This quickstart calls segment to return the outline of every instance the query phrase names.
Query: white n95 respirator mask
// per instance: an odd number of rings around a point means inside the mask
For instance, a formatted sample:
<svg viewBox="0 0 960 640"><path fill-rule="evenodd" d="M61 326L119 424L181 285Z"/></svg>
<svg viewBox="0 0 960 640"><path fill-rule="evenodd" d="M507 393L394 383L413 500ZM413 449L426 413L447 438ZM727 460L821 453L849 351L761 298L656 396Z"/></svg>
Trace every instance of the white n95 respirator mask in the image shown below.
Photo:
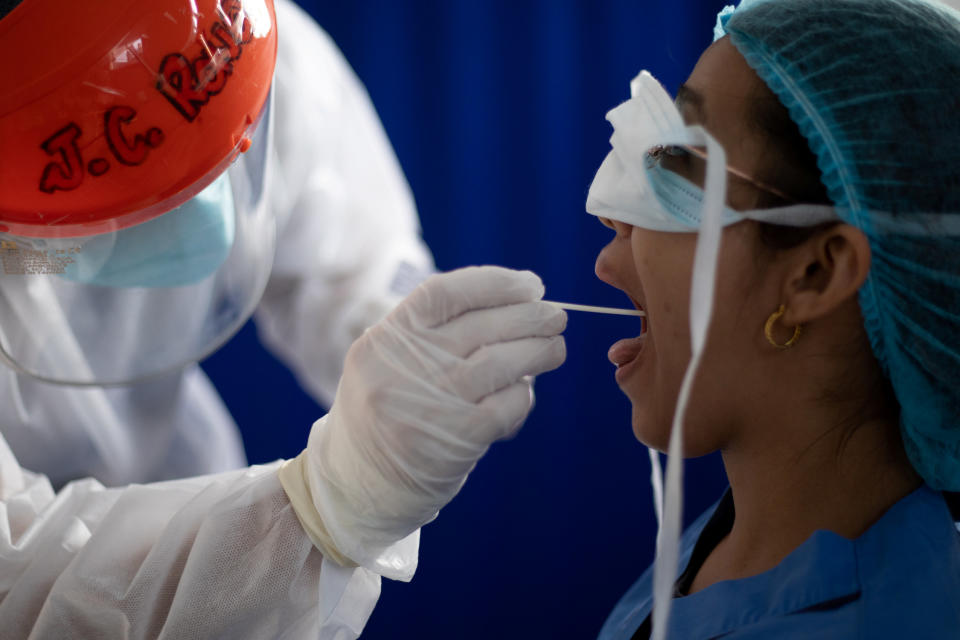
<svg viewBox="0 0 960 640"><path fill-rule="evenodd" d="M704 218L706 205L717 206L721 227L750 219L791 226L810 226L838 219L833 207L799 204L768 209L745 211L734 210L726 204L726 174L730 173L788 201L790 197L728 165L723 148L701 126L687 126L666 89L648 71L642 71L631 83L631 99L610 111L606 116L614 128L610 151L595 175L588 194L586 210L592 214L654 231L677 232L697 232ZM707 179L711 167L715 178L712 182Z"/></svg>

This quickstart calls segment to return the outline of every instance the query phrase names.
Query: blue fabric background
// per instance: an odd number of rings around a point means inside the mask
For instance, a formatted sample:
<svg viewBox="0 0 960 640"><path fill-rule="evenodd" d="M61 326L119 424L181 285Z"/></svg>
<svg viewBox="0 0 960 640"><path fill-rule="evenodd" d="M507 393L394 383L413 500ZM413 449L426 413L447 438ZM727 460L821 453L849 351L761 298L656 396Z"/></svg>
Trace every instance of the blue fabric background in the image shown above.
<svg viewBox="0 0 960 640"><path fill-rule="evenodd" d="M603 119L606 111L629 97L629 80L642 68L650 69L672 92L683 81L711 39L716 14L724 0L581 0L468 0L326 2L299 0L337 42L369 90L415 194L427 242L443 270L477 263L532 269L545 279L549 299L627 307L627 297L596 279L592 264L611 233L583 208L593 174L609 149L610 125ZM384 581L383 594L363 637L371 639L594 638L613 604L652 560L656 526L651 504L647 452L632 436L628 401L618 390L605 352L615 340L639 333L638 320L571 312L567 340L569 359L562 368L537 379L537 406L517 439L492 446L460 494L423 533L419 571L411 584ZM291 375L260 347L251 325L204 364L241 427L251 463L294 456L303 448L311 423L324 412L300 391ZM687 463L687 522L719 497L725 484L719 458L713 456Z"/></svg>

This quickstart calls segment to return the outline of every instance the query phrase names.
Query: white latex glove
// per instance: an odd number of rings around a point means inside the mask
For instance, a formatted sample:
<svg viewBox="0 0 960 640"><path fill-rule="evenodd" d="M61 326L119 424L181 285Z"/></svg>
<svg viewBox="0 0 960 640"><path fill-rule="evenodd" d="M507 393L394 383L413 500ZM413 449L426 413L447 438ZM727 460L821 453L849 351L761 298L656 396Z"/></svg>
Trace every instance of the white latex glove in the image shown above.
<svg viewBox="0 0 960 640"><path fill-rule="evenodd" d="M473 267L430 277L381 322L367 331L351 346L331 411L314 425L305 452L282 468L280 478L306 530L323 553L344 565L357 564L392 578L409 579L415 569L419 527L430 521L459 490L472 468L493 441L514 435L533 406L532 376L558 367L566 357L562 332L566 325L566 313L541 301L545 289L536 274L495 267Z"/></svg>

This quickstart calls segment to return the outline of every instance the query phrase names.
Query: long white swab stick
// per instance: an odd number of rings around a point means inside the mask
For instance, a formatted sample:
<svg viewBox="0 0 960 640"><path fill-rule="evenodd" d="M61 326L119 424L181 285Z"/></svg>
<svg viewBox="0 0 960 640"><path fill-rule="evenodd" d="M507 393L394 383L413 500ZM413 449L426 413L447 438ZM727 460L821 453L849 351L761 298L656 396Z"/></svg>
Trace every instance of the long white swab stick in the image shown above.
<svg viewBox="0 0 960 640"><path fill-rule="evenodd" d="M589 312L605 314L645 317L645 312L640 310L615 308L585 305L545 300L547 303L562 309Z"/></svg>

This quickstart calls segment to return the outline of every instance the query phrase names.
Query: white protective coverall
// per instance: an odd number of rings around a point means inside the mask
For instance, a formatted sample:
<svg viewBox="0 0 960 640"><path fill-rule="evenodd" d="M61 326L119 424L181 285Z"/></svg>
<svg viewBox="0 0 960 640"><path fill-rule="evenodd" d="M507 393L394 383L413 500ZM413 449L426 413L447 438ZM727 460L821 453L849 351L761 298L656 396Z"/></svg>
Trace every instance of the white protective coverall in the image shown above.
<svg viewBox="0 0 960 640"><path fill-rule="evenodd" d="M544 286L534 274L481 266L430 277L385 318L363 334L348 350L343 375L329 413L314 424L305 450L294 460L193 478L107 489L94 479L73 481L55 495L47 477L22 469L0 435L0 634L4 638L356 638L379 598L380 576L409 581L416 569L420 529L455 495L491 442L515 433L532 406L532 376L559 366L566 354L560 333L567 322L564 312L541 300Z"/></svg>
<svg viewBox="0 0 960 640"><path fill-rule="evenodd" d="M368 96L335 45L304 11L288 0L276 0L279 41L275 78L275 152L268 190L278 225L277 251L269 284L255 315L260 336L270 350L289 366L314 398L327 406L332 401L348 346L367 327L379 320L419 278L433 270L432 259L421 239L412 195ZM149 382L116 388L74 388L40 382L0 367L0 431L23 467L44 473L56 487L76 478L93 477L108 486L163 480L235 469L247 465L237 427L206 375L196 366Z"/></svg>
<svg viewBox="0 0 960 640"><path fill-rule="evenodd" d="M358 636L379 595L379 577L364 568L346 569L324 558L304 533L276 475L277 464L164 483L107 489L92 479L73 482L55 496L46 477L22 470L0 437L0 635L5 638L316 638L323 623L323 638L352 638Z"/></svg>
<svg viewBox="0 0 960 640"><path fill-rule="evenodd" d="M331 43L300 9L278 0L279 57L275 78L276 170L271 192L281 232L272 276L258 313L260 330L269 345L296 370L304 384L332 409L312 427L305 451L291 462L223 471L244 462L237 431L209 381L197 366L162 380L126 388L74 388L50 385L0 370L0 638L317 638L346 640L358 637L379 596L381 576L409 581L416 569L420 529L454 496L491 442L514 433L532 406L531 377L561 364L565 314L542 300L544 286L535 275L486 266L430 277L385 318L363 332L400 297L390 293L432 266L420 239L411 196L363 89ZM215 474L148 484L109 485L216 470ZM56 494L52 486L87 473L99 477L70 481Z"/></svg>
<svg viewBox="0 0 960 640"><path fill-rule="evenodd" d="M323 557L304 532L276 474L279 463L247 469L237 428L207 377L197 365L159 380L122 388L75 388L41 383L0 366L0 606L0 638L128 637L133 638L351 638L358 636L379 595L380 576L364 568L345 568ZM276 116L274 171L270 192L279 228L278 249L269 286L256 313L261 337L320 402L331 403L350 342L396 302L407 285L396 281L432 270L432 261L421 239L411 194L367 95L333 43L302 10L287 0L276 0L280 47L274 83ZM218 475L109 489L104 487L214 472ZM52 486L85 476L98 478L72 482L56 495ZM409 578L415 566L415 562L393 577Z"/></svg>

